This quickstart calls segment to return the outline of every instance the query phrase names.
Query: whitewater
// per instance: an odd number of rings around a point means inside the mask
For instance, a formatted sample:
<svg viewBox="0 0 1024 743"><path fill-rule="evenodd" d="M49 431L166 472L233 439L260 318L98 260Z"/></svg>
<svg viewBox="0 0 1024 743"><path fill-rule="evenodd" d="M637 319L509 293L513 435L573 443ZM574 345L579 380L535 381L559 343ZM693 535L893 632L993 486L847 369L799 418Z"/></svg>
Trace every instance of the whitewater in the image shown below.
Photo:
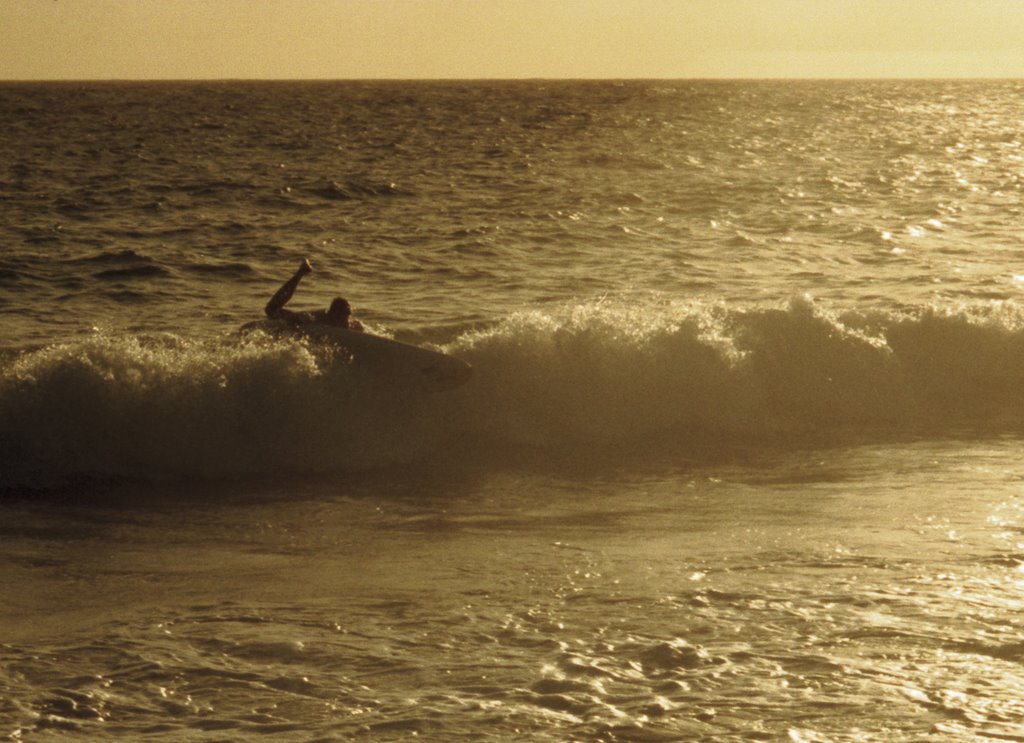
<svg viewBox="0 0 1024 743"><path fill-rule="evenodd" d="M1024 259L1019 228L1024 163L1018 81L521 81L517 82L15 83L0 85L0 216L0 587L0 736L15 740L345 740L952 740L1023 739L1021 619L1024 555L1020 452L1024 425ZM305 257L313 264L292 305L320 309L342 294L369 331L451 354L473 365L472 380L455 390L406 389L311 341L241 331Z"/></svg>

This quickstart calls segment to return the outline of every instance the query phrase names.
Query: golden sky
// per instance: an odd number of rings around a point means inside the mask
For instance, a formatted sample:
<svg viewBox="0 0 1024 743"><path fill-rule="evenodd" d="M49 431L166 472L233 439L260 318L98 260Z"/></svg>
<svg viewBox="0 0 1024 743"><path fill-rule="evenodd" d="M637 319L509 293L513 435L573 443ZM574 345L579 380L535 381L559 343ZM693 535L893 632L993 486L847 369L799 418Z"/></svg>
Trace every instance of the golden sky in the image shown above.
<svg viewBox="0 0 1024 743"><path fill-rule="evenodd" d="M0 79L405 78L518 78L989 77L1024 77L1024 0L0 0Z"/></svg>

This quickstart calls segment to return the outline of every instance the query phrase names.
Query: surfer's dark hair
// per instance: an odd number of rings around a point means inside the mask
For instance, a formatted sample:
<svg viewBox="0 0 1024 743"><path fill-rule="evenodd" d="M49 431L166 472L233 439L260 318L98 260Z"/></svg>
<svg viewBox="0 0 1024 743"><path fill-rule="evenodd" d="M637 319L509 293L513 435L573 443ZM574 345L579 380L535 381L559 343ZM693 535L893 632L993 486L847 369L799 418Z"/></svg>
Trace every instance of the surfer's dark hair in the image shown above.
<svg viewBox="0 0 1024 743"><path fill-rule="evenodd" d="M329 313L333 315L338 313L351 314L351 307L349 302L345 298L337 297L331 303L329 309Z"/></svg>

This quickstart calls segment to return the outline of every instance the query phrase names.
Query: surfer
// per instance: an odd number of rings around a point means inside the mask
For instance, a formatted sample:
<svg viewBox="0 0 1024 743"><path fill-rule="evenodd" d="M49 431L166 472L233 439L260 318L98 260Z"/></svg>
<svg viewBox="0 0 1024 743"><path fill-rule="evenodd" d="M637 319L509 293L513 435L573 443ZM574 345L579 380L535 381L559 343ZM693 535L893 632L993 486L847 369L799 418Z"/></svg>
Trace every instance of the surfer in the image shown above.
<svg viewBox="0 0 1024 743"><path fill-rule="evenodd" d="M351 317L351 307L348 301L341 297L335 298L327 310L303 311L286 310L284 306L291 299L302 278L313 270L308 259L304 259L297 271L275 294L266 305L265 312L269 318L282 320L296 327L307 324L325 324L363 332L363 326L359 321Z"/></svg>

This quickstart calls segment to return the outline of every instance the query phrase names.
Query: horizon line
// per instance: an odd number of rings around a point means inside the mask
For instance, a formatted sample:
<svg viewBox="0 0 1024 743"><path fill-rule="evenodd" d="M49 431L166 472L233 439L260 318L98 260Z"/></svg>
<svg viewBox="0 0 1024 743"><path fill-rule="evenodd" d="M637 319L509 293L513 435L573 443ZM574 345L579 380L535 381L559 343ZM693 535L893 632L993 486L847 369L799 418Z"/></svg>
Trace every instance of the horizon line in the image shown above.
<svg viewBox="0 0 1024 743"><path fill-rule="evenodd" d="M1024 76L981 76L917 75L911 76L771 76L753 77L735 76L647 77L545 77L541 76L519 77L255 77L151 77L141 78L119 77L85 78L17 78L0 79L0 84L20 83L185 83L242 82L246 83L271 82L453 82L728 82L822 82L863 81L1019 81L1024 80Z"/></svg>

